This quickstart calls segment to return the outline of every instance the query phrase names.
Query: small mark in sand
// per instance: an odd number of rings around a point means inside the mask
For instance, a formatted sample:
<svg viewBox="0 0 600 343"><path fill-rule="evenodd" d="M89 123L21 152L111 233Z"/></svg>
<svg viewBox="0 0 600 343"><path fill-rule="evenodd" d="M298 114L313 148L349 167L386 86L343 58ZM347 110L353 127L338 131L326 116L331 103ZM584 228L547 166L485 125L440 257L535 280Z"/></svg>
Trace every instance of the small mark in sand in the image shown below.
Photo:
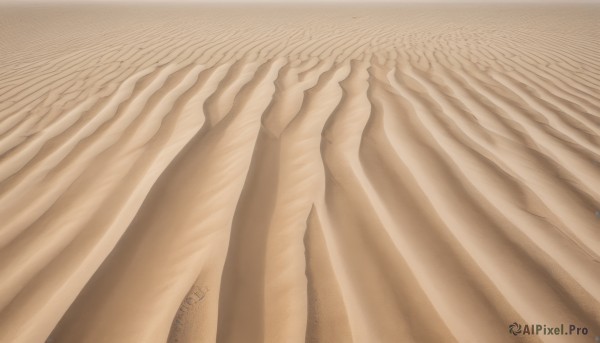
<svg viewBox="0 0 600 343"><path fill-rule="evenodd" d="M185 298L185 302L189 305L193 305L195 303L203 300L208 290L206 287L200 288L196 286L195 285L189 295Z"/></svg>
<svg viewBox="0 0 600 343"><path fill-rule="evenodd" d="M600 218L600 210L596 210L598 211L595 211L595 215L599 220Z"/></svg>
<svg viewBox="0 0 600 343"><path fill-rule="evenodd" d="M208 287L201 287L194 285L182 302L173 322L172 330L170 334L169 342L179 342L180 336L182 335L185 328L184 322L185 320L185 313L191 310L204 300L208 291Z"/></svg>

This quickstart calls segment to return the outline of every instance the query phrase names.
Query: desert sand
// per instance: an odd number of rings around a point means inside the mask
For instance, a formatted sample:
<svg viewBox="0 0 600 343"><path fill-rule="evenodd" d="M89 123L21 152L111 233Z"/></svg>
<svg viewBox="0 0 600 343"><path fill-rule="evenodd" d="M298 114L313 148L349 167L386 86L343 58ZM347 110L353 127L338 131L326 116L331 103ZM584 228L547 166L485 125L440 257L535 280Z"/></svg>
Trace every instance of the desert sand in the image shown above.
<svg viewBox="0 0 600 343"><path fill-rule="evenodd" d="M592 342L600 332L600 16L600 6L500 6L496 5L347 7L68 6L23 5L0 8L0 343L309 342L475 342ZM548 325L573 324L589 330L588 336L512 336L507 329L511 322Z"/></svg>

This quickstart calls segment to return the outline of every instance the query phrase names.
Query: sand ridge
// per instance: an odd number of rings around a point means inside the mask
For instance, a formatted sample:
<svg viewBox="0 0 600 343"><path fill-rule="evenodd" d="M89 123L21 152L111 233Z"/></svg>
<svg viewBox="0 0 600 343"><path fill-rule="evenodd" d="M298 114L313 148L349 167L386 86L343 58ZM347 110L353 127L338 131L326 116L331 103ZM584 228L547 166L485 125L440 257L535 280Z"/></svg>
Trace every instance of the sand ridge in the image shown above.
<svg viewBox="0 0 600 343"><path fill-rule="evenodd" d="M536 6L258 7L65 6L6 6L0 14L0 152L0 342L434 342L588 342L600 335L600 75L600 9L596 6ZM507 329L510 323L575 324L590 330L588 337L511 336Z"/></svg>

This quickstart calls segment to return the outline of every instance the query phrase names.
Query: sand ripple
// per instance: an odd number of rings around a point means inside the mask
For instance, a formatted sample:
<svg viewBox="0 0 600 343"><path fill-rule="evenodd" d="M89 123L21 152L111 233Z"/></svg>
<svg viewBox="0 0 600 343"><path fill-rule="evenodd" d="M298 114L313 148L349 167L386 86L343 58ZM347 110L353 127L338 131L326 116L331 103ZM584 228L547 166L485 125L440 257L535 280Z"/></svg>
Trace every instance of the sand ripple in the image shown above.
<svg viewBox="0 0 600 343"><path fill-rule="evenodd" d="M137 342L566 342L562 336L514 337L507 332L510 323L575 324L591 330L580 342L591 342L600 329L600 102L600 7L513 7L295 8L120 8L106 7L72 8L13 7L0 11L0 210L0 342Z"/></svg>

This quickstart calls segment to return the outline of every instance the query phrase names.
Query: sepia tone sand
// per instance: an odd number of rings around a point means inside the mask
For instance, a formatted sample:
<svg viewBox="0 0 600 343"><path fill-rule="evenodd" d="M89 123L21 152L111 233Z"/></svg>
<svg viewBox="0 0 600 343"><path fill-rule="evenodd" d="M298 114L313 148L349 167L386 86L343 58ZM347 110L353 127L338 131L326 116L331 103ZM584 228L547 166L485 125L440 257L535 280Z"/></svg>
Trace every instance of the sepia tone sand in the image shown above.
<svg viewBox="0 0 600 343"><path fill-rule="evenodd" d="M600 35L600 6L504 6L288 7L30 6L0 8L0 342L108 343L201 342L593 342L600 331ZM512 323L586 326L588 336L511 336L507 327Z"/></svg>

